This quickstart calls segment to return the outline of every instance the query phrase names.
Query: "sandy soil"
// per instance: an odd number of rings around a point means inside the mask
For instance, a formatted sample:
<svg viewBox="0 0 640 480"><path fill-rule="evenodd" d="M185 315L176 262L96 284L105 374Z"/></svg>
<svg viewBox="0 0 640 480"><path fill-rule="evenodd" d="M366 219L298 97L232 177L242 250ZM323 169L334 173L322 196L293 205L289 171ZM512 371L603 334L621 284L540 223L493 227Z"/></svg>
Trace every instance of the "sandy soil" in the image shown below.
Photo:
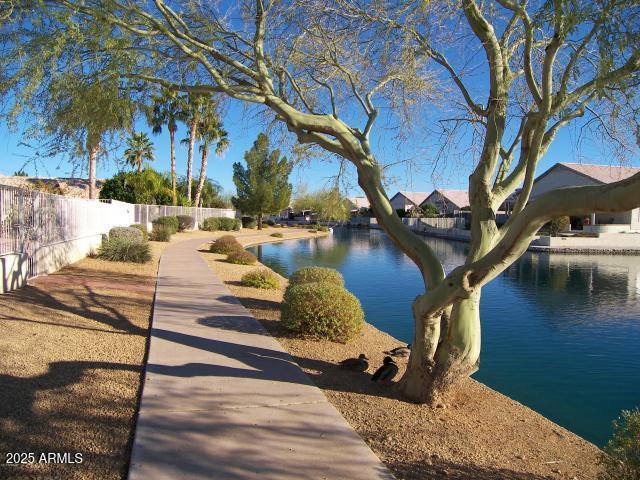
<svg viewBox="0 0 640 480"><path fill-rule="evenodd" d="M138 398L159 257L169 243L151 242L154 259L145 265L109 262L91 258L84 259L49 276L33 279L28 287L0 296L0 478L118 479L125 477L129 459L130 443ZM43 464L12 467L6 465L8 452L33 452L38 459L41 453L82 453L83 464ZM192 238L211 237L209 232L190 232L174 235L172 243Z"/></svg>
<svg viewBox="0 0 640 480"><path fill-rule="evenodd" d="M399 479L594 479L598 472L596 461L599 450L593 445L519 403L471 379L461 383L446 404L436 408L408 403L399 399L392 387L374 384L370 380L371 375L381 363L384 356L383 351L401 345L397 340L367 324L361 333L348 344L294 338L279 325L279 307L283 290L268 291L240 286L241 275L257 267L234 265L224 262L222 255L202 253L209 265L239 299L266 327L290 353L336 407ZM336 366L336 362L365 352L371 360L369 371L363 374L345 371ZM253 236L250 243L273 240L267 236ZM405 366L404 361L399 359L401 374ZM280 276L282 289L286 286L286 280ZM239 239L246 244L250 239Z"/></svg>

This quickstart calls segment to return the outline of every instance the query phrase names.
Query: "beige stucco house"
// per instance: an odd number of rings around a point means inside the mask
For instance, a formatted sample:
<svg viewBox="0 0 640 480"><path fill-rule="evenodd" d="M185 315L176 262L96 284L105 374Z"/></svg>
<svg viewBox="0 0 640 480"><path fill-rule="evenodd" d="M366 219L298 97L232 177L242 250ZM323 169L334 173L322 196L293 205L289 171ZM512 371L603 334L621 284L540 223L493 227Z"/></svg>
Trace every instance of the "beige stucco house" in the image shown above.
<svg viewBox="0 0 640 480"><path fill-rule="evenodd" d="M433 204L438 210L439 214L443 215L456 213L464 208L469 206L469 196L467 191L463 190L441 189L437 189L430 193L426 198L419 206L423 207L427 204Z"/></svg>
<svg viewBox="0 0 640 480"><path fill-rule="evenodd" d="M419 192L403 191L399 191L390 199L390 203L395 210L401 210L408 211L414 208L419 206L426 198L428 196L428 192Z"/></svg>
<svg viewBox="0 0 640 480"><path fill-rule="evenodd" d="M530 203L546 192L559 188L574 186L581 186L600 185L619 181L629 177L639 172L640 168L605 165L595 165L572 163L557 163L537 178L534 182L530 198ZM640 209L636 208L625 212L598 213L592 214L584 226L584 230L599 233L617 232L633 230L640 230Z"/></svg>

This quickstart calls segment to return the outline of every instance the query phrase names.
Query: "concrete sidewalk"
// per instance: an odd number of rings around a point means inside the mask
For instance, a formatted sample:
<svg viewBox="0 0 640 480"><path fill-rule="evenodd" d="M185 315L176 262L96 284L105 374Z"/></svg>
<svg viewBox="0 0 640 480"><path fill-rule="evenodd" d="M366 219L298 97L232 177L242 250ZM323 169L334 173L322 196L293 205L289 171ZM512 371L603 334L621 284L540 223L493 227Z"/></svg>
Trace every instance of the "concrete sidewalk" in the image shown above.
<svg viewBox="0 0 640 480"><path fill-rule="evenodd" d="M280 345L238 301L207 266L195 249L207 239L183 241L166 249L160 262L148 361L129 474L129 479L394 479L388 470Z"/></svg>

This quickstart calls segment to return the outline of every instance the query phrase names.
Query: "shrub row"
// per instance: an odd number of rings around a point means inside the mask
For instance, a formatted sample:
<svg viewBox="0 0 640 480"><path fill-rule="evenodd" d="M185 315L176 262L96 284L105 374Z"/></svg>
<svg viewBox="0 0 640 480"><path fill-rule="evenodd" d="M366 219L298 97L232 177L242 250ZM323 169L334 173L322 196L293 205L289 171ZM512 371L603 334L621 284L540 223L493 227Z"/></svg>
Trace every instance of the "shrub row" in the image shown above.
<svg viewBox="0 0 640 480"><path fill-rule="evenodd" d="M212 231L236 231L240 230L240 221L234 218L216 217L209 217L211 218L204 219L200 227L201 230Z"/></svg>

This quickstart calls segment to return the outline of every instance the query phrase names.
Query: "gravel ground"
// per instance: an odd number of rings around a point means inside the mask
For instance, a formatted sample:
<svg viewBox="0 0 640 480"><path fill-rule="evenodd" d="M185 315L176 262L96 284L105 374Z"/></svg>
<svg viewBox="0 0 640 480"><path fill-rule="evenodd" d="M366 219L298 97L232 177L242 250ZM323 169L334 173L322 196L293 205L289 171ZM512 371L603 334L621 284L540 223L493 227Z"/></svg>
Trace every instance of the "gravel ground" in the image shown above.
<svg viewBox="0 0 640 480"><path fill-rule="evenodd" d="M445 405L436 409L399 400L393 388L371 383L370 377L384 357L383 351L401 345L399 341L367 324L361 333L348 344L344 344L291 337L279 324L279 306L287 280L280 276L282 289L269 291L240 286L241 275L257 267L227 264L222 255L202 253L209 265L239 299L266 327L295 359L369 445L399 479L595 479L598 472L596 462L599 451L595 446L517 402L471 379L461 382ZM336 362L365 352L371 360L368 373L347 372L337 367ZM251 237L250 243L274 240L266 235ZM399 359L402 374L405 364ZM239 239L246 245L249 239Z"/></svg>
<svg viewBox="0 0 640 480"><path fill-rule="evenodd" d="M145 265L110 262L87 258L46 277L34 279L28 287L0 296L0 478L118 479L125 477L139 391L159 256L168 243L151 242L154 258ZM11 467L6 465L8 452L34 453L36 463L42 453L82 453L83 464L60 464L44 463ZM174 235L171 243L187 239L211 236L208 232L190 232Z"/></svg>

